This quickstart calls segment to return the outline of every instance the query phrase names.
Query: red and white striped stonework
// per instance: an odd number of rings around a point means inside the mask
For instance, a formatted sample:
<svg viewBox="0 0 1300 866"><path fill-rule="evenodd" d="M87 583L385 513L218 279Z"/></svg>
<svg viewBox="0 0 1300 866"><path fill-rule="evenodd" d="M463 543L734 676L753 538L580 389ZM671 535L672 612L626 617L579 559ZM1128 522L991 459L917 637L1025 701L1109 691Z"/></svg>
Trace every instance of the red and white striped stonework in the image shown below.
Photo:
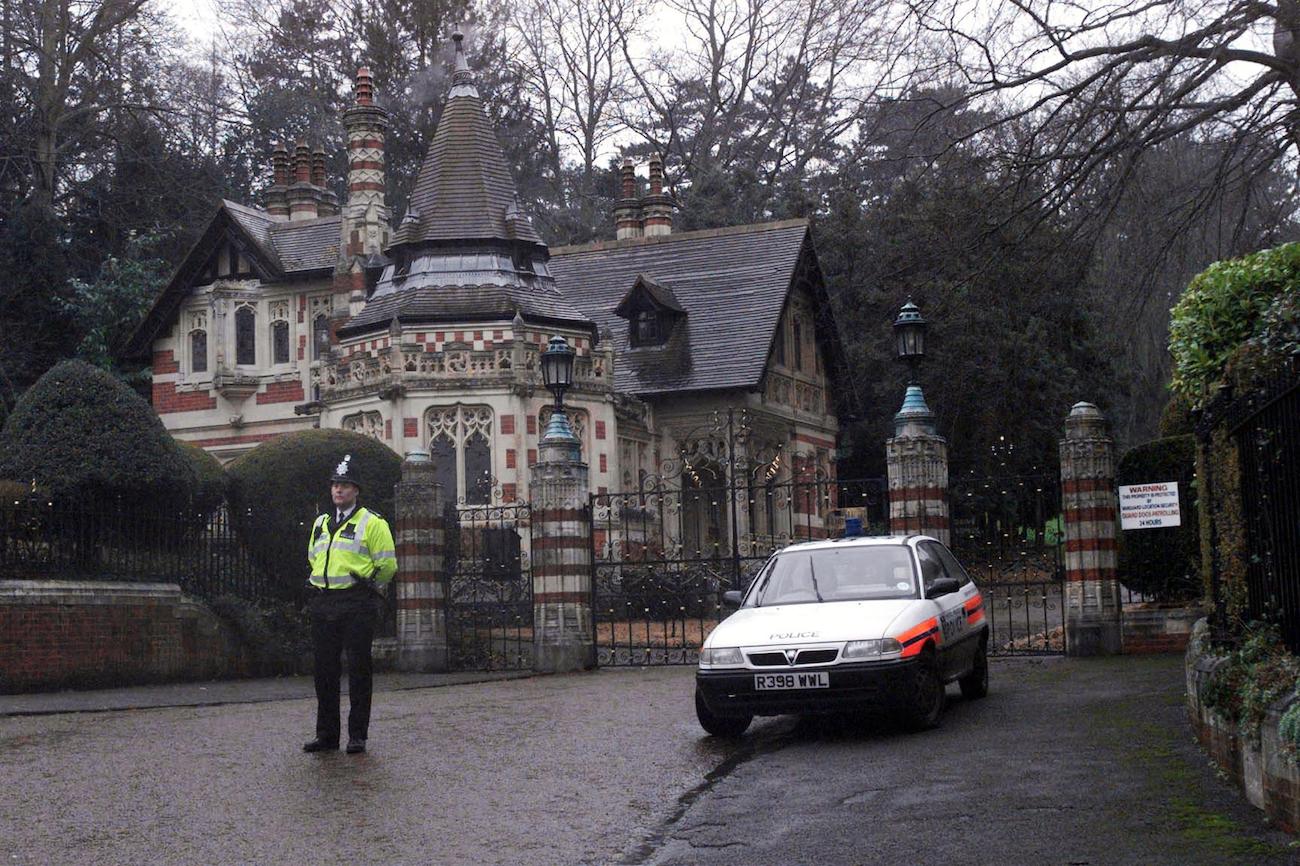
<svg viewBox="0 0 1300 866"><path fill-rule="evenodd" d="M1121 608L1117 567L1117 502L1114 481L1114 443L1108 432L1106 420L1094 404L1080 402L1073 407L1065 423L1065 438L1059 443L1065 535L1066 599L1066 644L1070 655L1093 655L1116 654L1122 651L1121 628Z"/></svg>
<svg viewBox="0 0 1300 866"><path fill-rule="evenodd" d="M347 138L348 167L346 204L342 229L342 249L345 257L380 253L387 242L388 209L385 202L385 136L389 123L389 113L374 102L373 80L369 68L363 67L358 70L354 91L354 103L343 114Z"/></svg>
<svg viewBox="0 0 1300 866"><path fill-rule="evenodd" d="M397 666L399 670L428 672L446 670L448 662L446 615L447 590L443 565L445 539L441 493L435 481L435 468L427 453L416 451L408 455L402 466L402 477L395 491L396 516L394 530L398 570L395 580L397 631Z"/></svg>
<svg viewBox="0 0 1300 866"><path fill-rule="evenodd" d="M594 646L591 601L591 524L588 508L589 487L587 466L569 449L549 447L543 442L541 460L533 466L530 489L533 495L532 526L532 568L534 615L534 667L544 672L588 669L594 666Z"/></svg>
<svg viewBox="0 0 1300 866"><path fill-rule="evenodd" d="M925 534L949 545L951 536L948 500L948 457L945 439L932 433L905 429L902 433L886 441L889 498L890 532L894 535Z"/></svg>

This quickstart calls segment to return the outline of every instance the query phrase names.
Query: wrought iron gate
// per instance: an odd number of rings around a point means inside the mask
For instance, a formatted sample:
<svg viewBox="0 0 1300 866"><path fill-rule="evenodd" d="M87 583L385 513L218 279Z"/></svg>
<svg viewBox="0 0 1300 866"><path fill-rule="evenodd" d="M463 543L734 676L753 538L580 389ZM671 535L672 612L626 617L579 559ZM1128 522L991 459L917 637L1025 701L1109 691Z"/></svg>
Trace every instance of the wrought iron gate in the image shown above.
<svg viewBox="0 0 1300 866"><path fill-rule="evenodd" d="M772 553L793 542L840 534L847 516L861 518L865 530L883 532L886 520L886 485L884 479L837 481L809 471L802 480L778 483L767 475L771 462L712 472L696 465L666 480L661 475L638 490L592 495L593 613L598 664L605 666L695 664L702 641L720 620L722 592L732 589L743 590ZM711 478L722 483L702 483Z"/></svg>
<svg viewBox="0 0 1300 866"><path fill-rule="evenodd" d="M531 567L531 507L526 503L475 506L449 505L445 513L445 566L448 576L447 626L450 667L455 670L531 669L533 664L533 597Z"/></svg>
<svg viewBox="0 0 1300 866"><path fill-rule="evenodd" d="M953 552L971 574L983 594L991 628L990 655L1032 655L1065 653L1064 604L1064 532L1059 473L1028 475L961 476L950 482L949 497Z"/></svg>

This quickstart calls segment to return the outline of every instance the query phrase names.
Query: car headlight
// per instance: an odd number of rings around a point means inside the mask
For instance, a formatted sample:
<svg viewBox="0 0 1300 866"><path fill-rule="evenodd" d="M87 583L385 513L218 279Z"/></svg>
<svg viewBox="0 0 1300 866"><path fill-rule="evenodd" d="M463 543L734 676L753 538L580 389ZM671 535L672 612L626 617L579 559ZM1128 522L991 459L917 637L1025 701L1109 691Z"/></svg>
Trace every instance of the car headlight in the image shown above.
<svg viewBox="0 0 1300 866"><path fill-rule="evenodd" d="M700 667L718 667L743 666L744 660L740 648L721 648L701 649L699 661Z"/></svg>
<svg viewBox="0 0 1300 866"><path fill-rule="evenodd" d="M853 641L847 642L841 654L841 659L858 659L875 658L888 655L901 653L902 646L895 638Z"/></svg>

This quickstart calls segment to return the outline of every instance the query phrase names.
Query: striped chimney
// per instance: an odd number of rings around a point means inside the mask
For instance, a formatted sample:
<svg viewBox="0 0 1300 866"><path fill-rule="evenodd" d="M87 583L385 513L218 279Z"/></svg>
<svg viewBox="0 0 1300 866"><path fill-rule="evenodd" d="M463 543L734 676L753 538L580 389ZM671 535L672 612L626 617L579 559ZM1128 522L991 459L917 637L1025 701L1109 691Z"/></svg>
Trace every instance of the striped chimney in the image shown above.
<svg viewBox="0 0 1300 866"><path fill-rule="evenodd" d="M621 196L615 204L614 212L616 233L616 240L640 238L643 234L642 203L637 194L638 188L634 163L630 157L624 159L621 169Z"/></svg>
<svg viewBox="0 0 1300 866"><path fill-rule="evenodd" d="M347 192L341 249L347 255L369 255L381 253L387 241L390 212L385 201L385 136L389 121L388 111L376 104L372 75L369 67L361 67L357 73L354 88L354 104L344 112L343 118L347 136L348 165Z"/></svg>
<svg viewBox="0 0 1300 866"><path fill-rule="evenodd" d="M673 206L672 201L663 191L663 165L662 158L657 155L651 157L649 164L650 189L648 195L640 201L644 218L644 234L648 236L667 235L671 233L673 220L672 211Z"/></svg>
<svg viewBox="0 0 1300 866"><path fill-rule="evenodd" d="M294 156L294 182L289 188L288 192L291 221L314 219L318 216L318 203L316 191L311 182L312 158L307 142L300 139L296 145Z"/></svg>
<svg viewBox="0 0 1300 866"><path fill-rule="evenodd" d="M272 185L267 192L267 212L275 220L284 221L289 219L290 213L287 191L290 179L289 154L286 144L282 141L276 143L272 151Z"/></svg>

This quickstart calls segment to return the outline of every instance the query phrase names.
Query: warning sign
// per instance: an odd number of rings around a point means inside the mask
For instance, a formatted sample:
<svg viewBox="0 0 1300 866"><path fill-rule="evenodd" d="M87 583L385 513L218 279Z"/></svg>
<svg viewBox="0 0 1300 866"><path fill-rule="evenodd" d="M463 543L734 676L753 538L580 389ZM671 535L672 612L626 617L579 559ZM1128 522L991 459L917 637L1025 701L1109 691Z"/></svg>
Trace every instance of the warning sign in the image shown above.
<svg viewBox="0 0 1300 866"><path fill-rule="evenodd" d="M1121 526L1123 530L1150 528L1173 527L1181 525L1177 482L1164 482L1119 486L1119 495Z"/></svg>

